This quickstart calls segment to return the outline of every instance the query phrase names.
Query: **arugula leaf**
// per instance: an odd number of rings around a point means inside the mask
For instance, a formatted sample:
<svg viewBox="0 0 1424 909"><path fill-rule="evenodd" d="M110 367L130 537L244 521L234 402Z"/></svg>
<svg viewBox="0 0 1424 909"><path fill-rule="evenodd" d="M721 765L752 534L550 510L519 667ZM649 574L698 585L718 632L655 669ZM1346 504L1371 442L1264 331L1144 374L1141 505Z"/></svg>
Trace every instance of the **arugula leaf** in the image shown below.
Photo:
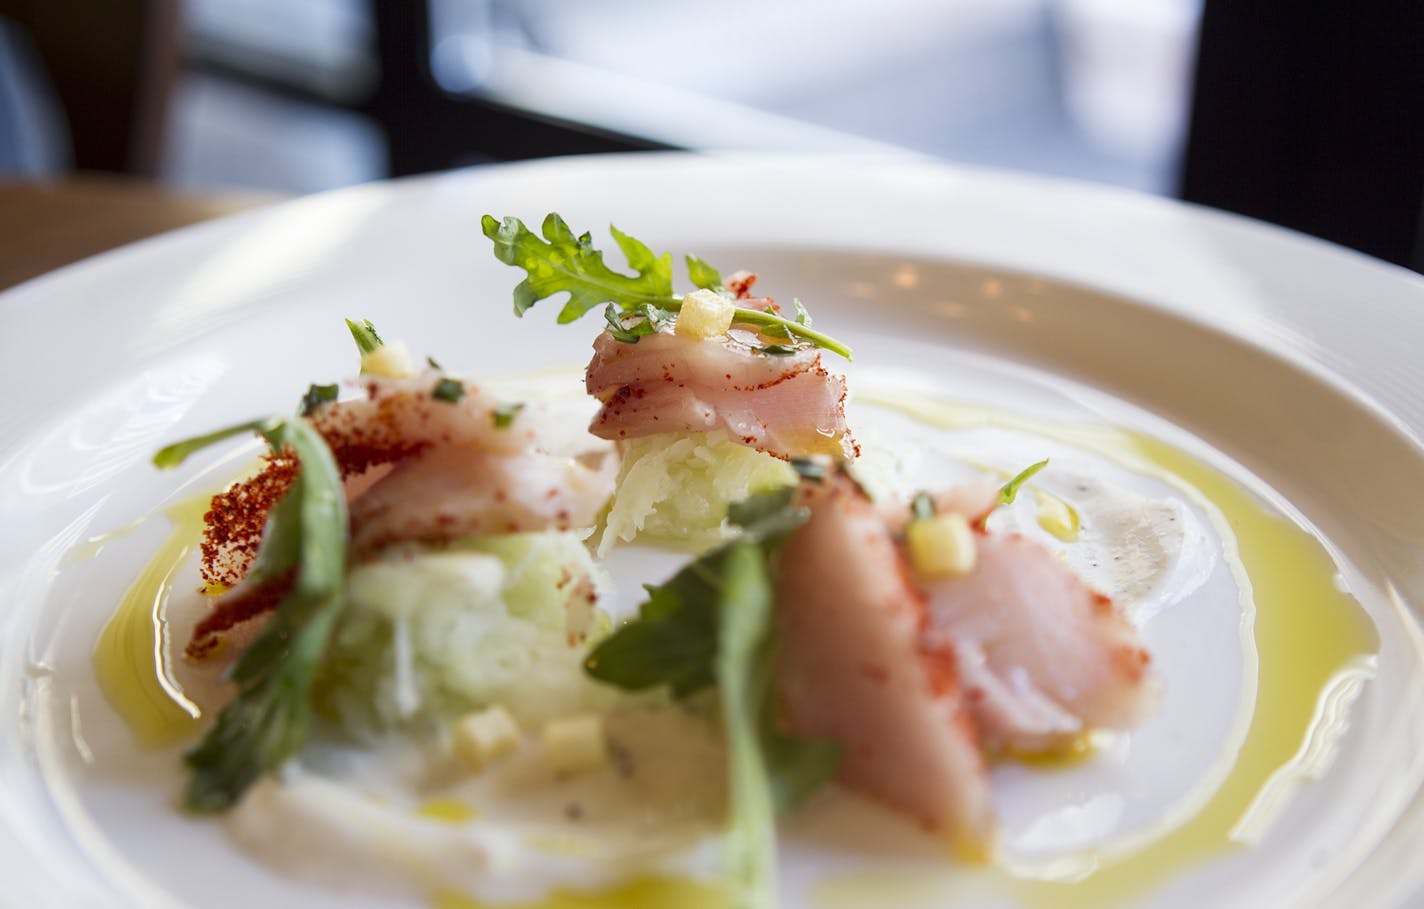
<svg viewBox="0 0 1424 909"><path fill-rule="evenodd" d="M646 306L673 314L680 310L683 298L672 291L671 254L655 255L645 244L611 227L613 237L635 274L617 272L606 264L588 232L576 236L559 215L550 212L541 224L542 239L515 217L496 218L487 214L482 217L482 233L492 241L494 254L500 262L523 269L527 276L515 287L512 298L516 316L521 316L537 303L561 293L569 294L556 320L561 324L574 321L601 304L612 304L619 314L647 313ZM732 322L757 326L765 333L797 338L851 360L851 348L809 327L809 323L787 319L774 312L736 308ZM721 287L720 273L695 256L688 256L688 268L694 284L716 290ZM622 341L636 336L622 326L615 328L606 313L612 333Z"/></svg>
<svg viewBox="0 0 1424 909"><path fill-rule="evenodd" d="M740 537L692 561L661 586L653 586L636 619L618 629L593 650L585 665L590 676L632 691L668 684L674 696L682 699L716 683L728 742L730 807L728 819L727 870L736 906L757 909L775 906L774 816L793 807L832 776L841 756L838 744L789 738L778 730L772 686L775 644L772 616L772 555L789 534L808 519L808 511L795 507L796 489L788 486L747 498L729 508L729 519L744 528Z"/></svg>
<svg viewBox="0 0 1424 909"><path fill-rule="evenodd" d="M997 504L1004 505L1012 504L1015 500L1019 489L1033 476L1049 464L1049 460L1045 459L1026 468L1007 482L1000 490Z"/></svg>
<svg viewBox="0 0 1424 909"><path fill-rule="evenodd" d="M586 659L585 668L591 677L626 690L643 690L666 684L680 700L714 683L713 662L716 654L717 626L715 606L704 580L699 574L684 570L661 586L648 588L649 598L641 607L637 619L623 626L598 645ZM720 572L720 565L710 569Z"/></svg>
<svg viewBox="0 0 1424 909"><path fill-rule="evenodd" d="M359 353L363 357L372 353L384 345L372 322L368 319L357 322L351 319L345 319L346 324L358 348Z"/></svg>
<svg viewBox="0 0 1424 909"><path fill-rule="evenodd" d="M271 512L253 573L254 580L269 580L290 573L296 580L254 642L242 653L229 672L239 691L200 744L184 756L192 772L183 799L191 810L214 813L231 807L258 777L277 769L305 745L311 728L310 688L343 603L348 526L344 494L336 462L322 437L306 420L272 420L244 424L164 448L154 459L159 467L175 467L194 451L244 431L259 431L276 454L294 453L302 466L295 479Z"/></svg>
<svg viewBox="0 0 1424 909"><path fill-rule="evenodd" d="M519 317L538 302L564 291L570 294L557 320L560 324L574 321L596 306L611 302L625 309L646 302L660 307L673 300L670 254L655 258L646 246L614 229L614 237L638 274L630 276L612 270L603 262L603 254L594 248L588 232L576 237L561 217L551 212L542 222L542 241L517 218L507 217L500 221L487 214L482 219L483 233L493 242L495 255L503 263L525 269L527 276L514 290L514 311Z"/></svg>
<svg viewBox="0 0 1424 909"><path fill-rule="evenodd" d="M689 277L695 287L716 291L724 289L723 280L719 271L695 255L689 254L684 257Z"/></svg>
<svg viewBox="0 0 1424 909"><path fill-rule="evenodd" d="M763 554L755 543L736 540L725 552L721 587L717 603L721 624L715 664L728 747L729 799L726 868L733 891L733 904L741 909L772 909L776 906L775 805L766 758L760 739L762 707L769 693L771 680L770 663L772 591Z"/></svg>

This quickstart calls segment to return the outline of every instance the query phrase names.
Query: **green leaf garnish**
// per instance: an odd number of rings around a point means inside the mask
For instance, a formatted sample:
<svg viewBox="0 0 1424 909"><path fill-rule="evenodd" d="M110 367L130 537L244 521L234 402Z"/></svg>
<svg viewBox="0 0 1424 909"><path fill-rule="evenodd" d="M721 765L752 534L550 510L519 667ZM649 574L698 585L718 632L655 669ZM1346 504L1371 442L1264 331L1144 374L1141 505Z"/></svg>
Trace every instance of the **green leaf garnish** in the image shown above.
<svg viewBox="0 0 1424 909"><path fill-rule="evenodd" d="M433 356L427 355L426 360L427 364L432 370L443 371L443 367Z"/></svg>
<svg viewBox="0 0 1424 909"><path fill-rule="evenodd" d="M719 271L695 255L689 254L684 257L690 281L698 288L717 291L725 288Z"/></svg>
<svg viewBox="0 0 1424 909"><path fill-rule="evenodd" d="M769 777L769 768L760 739L762 708L770 690L770 666L772 591L763 554L755 543L737 541L726 551L717 606L720 630L715 666L728 749L729 783L726 853L726 872L732 887L733 905L747 909L772 909L776 908L775 802Z"/></svg>
<svg viewBox="0 0 1424 909"><path fill-rule="evenodd" d="M277 769L305 745L311 728L310 688L343 603L348 526L345 498L336 462L321 435L307 421L274 419L243 424L164 448L154 458L158 467L174 467L192 452L243 432L259 431L276 454L295 453L302 468L270 514L252 577L262 582L290 574L296 579L256 639L234 663L229 675L239 692L199 745L184 756L192 772L184 794L185 805L198 812L219 812L233 805L256 779Z"/></svg>
<svg viewBox="0 0 1424 909"><path fill-rule="evenodd" d="M1047 458L1028 467L1015 476L1002 486L999 493L998 504L1003 505L1011 504L1015 500L1019 490L1028 480L1050 463Z"/></svg>
<svg viewBox="0 0 1424 909"><path fill-rule="evenodd" d="M637 618L618 629L594 649L585 663L589 675L624 689L639 690L667 684L676 698L684 698L716 683L728 742L730 807L728 815L727 872L736 907L775 907L775 815L792 807L832 776L841 755L838 744L792 738L778 730L772 689L775 643L772 615L772 555L788 535L809 517L806 509L795 507L796 488L785 487L738 502L729 511L729 520L743 527L740 537L690 562L663 585L652 586Z"/></svg>
<svg viewBox="0 0 1424 909"><path fill-rule="evenodd" d="M777 356L788 356L796 354L798 349L778 344L770 344L757 349L757 352L768 355Z"/></svg>
<svg viewBox="0 0 1424 909"><path fill-rule="evenodd" d="M606 331L618 341L626 343L637 343L640 338L655 333L673 321L673 313L648 304L643 304L630 311L620 314L612 303L605 308Z"/></svg>
<svg viewBox="0 0 1424 909"><path fill-rule="evenodd" d="M431 394L432 398L451 404L457 403L464 395L466 391L464 384L458 380L445 377L439 380L433 388Z"/></svg>
<svg viewBox="0 0 1424 909"><path fill-rule="evenodd" d="M550 212L541 227L543 241L517 218L507 217L500 221L487 214L482 219L483 233L493 242L495 255L503 263L525 269L527 276L514 290L514 312L520 316L539 301L565 291L570 295L558 317L560 324L574 321L594 307L611 301L626 309L646 302L660 307L672 298L671 256L655 257L643 244L615 230L612 234L637 274L630 276L612 270L603 262L603 253L593 248L590 234L575 235L559 215Z"/></svg>
<svg viewBox="0 0 1424 909"><path fill-rule="evenodd" d="M913 520L926 520L932 518L936 513L936 508L933 500L930 495L924 492L919 492L912 498L910 509Z"/></svg>
<svg viewBox="0 0 1424 909"><path fill-rule="evenodd" d="M362 357L369 355L384 345L372 322L368 319L357 322L351 319L345 319L346 323Z"/></svg>
<svg viewBox="0 0 1424 909"><path fill-rule="evenodd" d="M611 227L611 233L635 274L627 274L610 269L586 232L577 236L557 214L549 213L541 227L542 239L515 217L497 219L490 215L482 216L482 233L493 242L494 254L502 263L523 269L527 276L513 289L514 312L520 317L538 302L561 293L569 294L556 320L560 323L572 322L601 304L612 304L620 315L637 314L645 307L653 307L672 315L681 310L682 297L673 293L670 254L655 255L645 244ZM851 360L851 348L809 327L809 318L804 324L776 314L737 307L733 319L734 324L756 325L763 331L778 331ZM720 273L699 258L687 257L693 283L713 290L721 287ZM626 340L618 331L632 331L619 325L614 336Z"/></svg>
<svg viewBox="0 0 1424 909"><path fill-rule="evenodd" d="M322 405L337 400L339 392L339 385L334 384L322 385L311 384L300 402L299 411L300 416L308 416Z"/></svg>
<svg viewBox="0 0 1424 909"><path fill-rule="evenodd" d="M230 438L249 433L255 433L265 435L283 422L279 419L274 418L265 420L253 421L229 427L166 446L153 456L153 464L160 469L167 469L179 466L193 453Z"/></svg>
<svg viewBox="0 0 1424 909"><path fill-rule="evenodd" d="M809 313L799 299L793 299L796 314L794 318L794 324L808 327L812 324ZM779 325L775 325L763 328L761 332L764 336L791 340L793 336L792 332L789 328ZM775 315L778 313L773 306L764 307L763 312Z"/></svg>
<svg viewBox="0 0 1424 909"><path fill-rule="evenodd" d="M824 480L829 472L827 465L822 461L812 458L794 457L788 462L801 479L818 482Z"/></svg>
<svg viewBox="0 0 1424 909"><path fill-rule="evenodd" d="M493 412L493 424L495 428L500 429L508 428L521 411L525 408L525 404L521 402L499 405Z"/></svg>

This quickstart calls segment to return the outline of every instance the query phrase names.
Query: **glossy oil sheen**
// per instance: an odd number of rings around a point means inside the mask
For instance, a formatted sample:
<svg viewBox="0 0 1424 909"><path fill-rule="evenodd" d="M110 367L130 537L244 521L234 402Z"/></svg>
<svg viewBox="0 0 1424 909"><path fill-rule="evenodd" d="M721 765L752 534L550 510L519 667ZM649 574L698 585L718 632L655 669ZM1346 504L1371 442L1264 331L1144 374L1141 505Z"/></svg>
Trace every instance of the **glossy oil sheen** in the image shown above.
<svg viewBox="0 0 1424 909"><path fill-rule="evenodd" d="M201 534L203 516L209 507L209 496L199 496L173 506L166 513L173 527L163 545L126 592L98 638L92 656L95 675L106 698L143 746L155 747L178 742L196 732L201 710L183 695L170 670L166 613L176 574L183 568Z"/></svg>
<svg viewBox="0 0 1424 909"><path fill-rule="evenodd" d="M440 894L433 902L434 909L730 909L731 904L721 888L688 879L656 877L636 879L609 889L587 893L558 891L545 898L531 902L499 903L482 902L461 894Z"/></svg>
<svg viewBox="0 0 1424 909"><path fill-rule="evenodd" d="M1163 479L1190 497L1210 515L1222 540L1234 541L1254 605L1253 635L1258 655L1257 695L1245 739L1219 787L1193 814L1113 852L1092 853L1054 865L1053 880L1037 878L1035 867L994 869L989 891L1011 893L1020 904L1037 909L1116 906L1140 897L1196 863L1249 846L1263 836L1295 787L1329 766L1335 741L1348 721L1348 706L1372 672L1379 641L1375 626L1360 604L1336 585L1337 568L1318 539L1269 508L1237 481L1175 446L1139 432L1111 427L1055 423L1015 416L987 408L898 393L860 397L876 405L896 409L923 422L951 430L990 425L1036 434L1104 456L1130 469ZM931 872L858 873L833 877L816 890L816 904L827 908L881 905L942 905L975 874L948 868Z"/></svg>

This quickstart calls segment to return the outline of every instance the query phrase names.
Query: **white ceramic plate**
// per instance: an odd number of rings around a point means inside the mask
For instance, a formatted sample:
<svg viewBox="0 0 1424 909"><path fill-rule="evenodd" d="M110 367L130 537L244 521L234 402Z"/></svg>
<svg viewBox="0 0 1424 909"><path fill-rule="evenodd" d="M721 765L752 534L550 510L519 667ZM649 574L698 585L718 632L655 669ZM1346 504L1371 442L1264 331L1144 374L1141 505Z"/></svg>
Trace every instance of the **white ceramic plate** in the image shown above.
<svg viewBox="0 0 1424 909"><path fill-rule="evenodd" d="M1160 200L1039 179L916 164L792 159L740 160L669 155L555 161L353 188L178 232L62 270L0 296L0 370L7 393L0 423L0 759L0 904L22 906L325 904L329 900L275 876L231 848L216 827L182 820L168 803L177 761L135 751L96 690L87 655L115 600L164 535L155 521L87 550L83 541L132 523L180 495L148 462L161 443L237 419L284 409L306 382L347 374L351 356L338 319L361 314L470 374L497 375L583 361L591 326L556 328L542 308L518 323L507 312L515 273L493 261L477 222L484 211L536 220L551 209L599 232L610 220L659 249L697 252L711 261L761 271L769 291L812 301L820 325L854 342L864 377L950 396L1091 414L1166 436L1242 479L1264 500L1321 538L1381 635L1373 679L1354 702L1332 766L1299 790L1258 845L1193 861L1130 897L1142 905L1411 905L1424 896L1416 855L1424 843L1424 681L1416 614L1424 605L1424 429L1424 283L1417 276L1301 236ZM1211 654L1201 655L1203 678L1215 673Z"/></svg>

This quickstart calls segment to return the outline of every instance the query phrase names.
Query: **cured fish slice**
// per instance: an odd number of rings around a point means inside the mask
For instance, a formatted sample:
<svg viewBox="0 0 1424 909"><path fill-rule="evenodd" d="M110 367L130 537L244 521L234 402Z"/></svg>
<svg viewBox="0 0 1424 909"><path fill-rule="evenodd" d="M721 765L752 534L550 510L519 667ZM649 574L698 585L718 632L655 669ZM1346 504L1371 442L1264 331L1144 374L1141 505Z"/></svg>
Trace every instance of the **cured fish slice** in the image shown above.
<svg viewBox="0 0 1424 909"><path fill-rule="evenodd" d="M815 454L852 458L858 451L845 423L846 387L844 377L827 369L818 350L805 347L780 356L761 352L765 345L754 333L734 327L726 336L700 340L688 338L667 329L642 337L635 343L621 342L605 331L594 342L595 353L586 371L586 389L603 404L589 430L601 438L615 441L661 433L725 430L734 440L784 459Z"/></svg>
<svg viewBox="0 0 1424 909"><path fill-rule="evenodd" d="M1158 685L1138 631L1108 597L1092 589L1048 549L1017 534L977 533L974 569L961 576L915 581L927 596L927 639L954 650L962 682L984 741L990 748L1037 752L1060 748L1089 728L1131 729L1141 722L1157 701Z"/></svg>
<svg viewBox="0 0 1424 909"><path fill-rule="evenodd" d="M428 370L408 378L361 376L355 382L365 393L364 397L318 405L306 416L326 441L345 477L363 472L374 465L394 462L435 445L470 445L486 452L514 453L532 446L538 437L530 419L521 412L496 420L501 401L473 384L456 382L437 370Z"/></svg>
<svg viewBox="0 0 1424 909"><path fill-rule="evenodd" d="M801 737L834 739L845 747L839 774L847 785L878 798L948 838L967 854L984 854L994 826L989 786L981 745L961 685L955 652L941 641L927 642L922 633L927 621L923 597L912 585L905 562L882 517L850 479L838 474L823 485L803 484L803 495L812 512L809 521L793 533L782 550L776 604L778 643L776 685L792 733Z"/></svg>
<svg viewBox="0 0 1424 909"><path fill-rule="evenodd" d="M522 412L495 419L501 402L476 386L455 382L439 371L429 370L408 378L362 376L355 380L364 397L318 405L306 416L331 449L345 483L348 501L354 500L390 472L390 466L434 447L457 446L497 454L515 454L533 446L537 436L535 421ZM208 512L202 549L202 577L213 587L233 587L244 577L256 556L269 509L281 498L296 475L298 465L292 457L268 456L260 473L216 495Z"/></svg>
<svg viewBox="0 0 1424 909"><path fill-rule="evenodd" d="M441 446L401 462L350 504L353 556L359 559L386 546L401 542L439 542L466 535L527 532L591 527L614 489L611 471L593 468L579 460L530 451L512 455L491 454L468 446Z"/></svg>

